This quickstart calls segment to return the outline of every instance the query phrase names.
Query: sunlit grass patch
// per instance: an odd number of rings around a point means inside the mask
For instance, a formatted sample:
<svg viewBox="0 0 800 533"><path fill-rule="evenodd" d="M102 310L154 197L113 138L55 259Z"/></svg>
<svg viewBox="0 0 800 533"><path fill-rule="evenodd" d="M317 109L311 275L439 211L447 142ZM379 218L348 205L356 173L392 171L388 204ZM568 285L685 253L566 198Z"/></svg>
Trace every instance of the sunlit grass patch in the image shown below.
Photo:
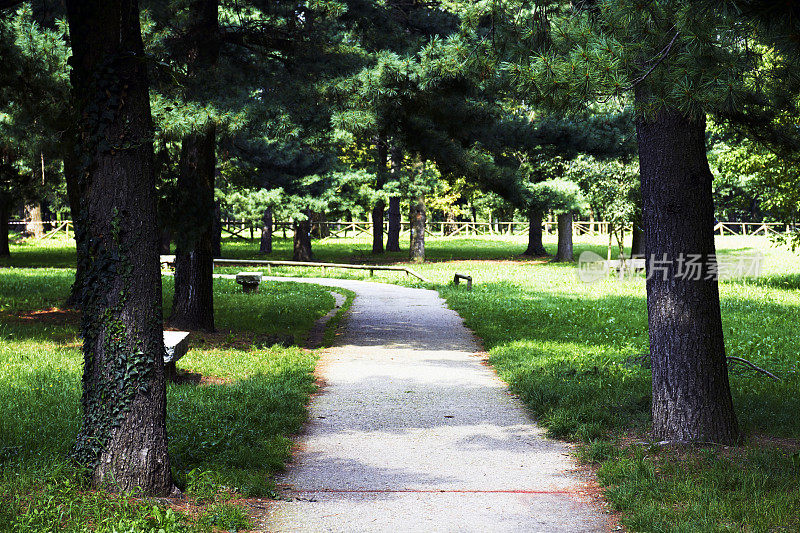
<svg viewBox="0 0 800 533"><path fill-rule="evenodd" d="M179 372L212 378L198 384L169 384L167 392L167 426L173 474L192 502L196 500L193 490L203 487L212 493L202 509L187 515L155 503L89 490L86 479L66 458L79 429L82 357L78 328L79 316L57 308L67 297L75 271L44 269L0 269L0 403L3 407L0 434L0 531L210 531L215 528L239 529L247 526L246 512L226 500L234 493L250 496L271 494L271 476L282 468L289 455L289 436L299 430L306 416L306 404L314 386L315 353L299 347L276 344L274 339L289 338L291 344L303 341L310 326L334 306L334 297L323 287L304 284L264 282L258 294L242 294L240 287L230 280L215 280L215 310L221 342L197 343L178 364ZM169 312L172 279L164 278L165 313ZM235 342L224 342L229 335Z"/></svg>

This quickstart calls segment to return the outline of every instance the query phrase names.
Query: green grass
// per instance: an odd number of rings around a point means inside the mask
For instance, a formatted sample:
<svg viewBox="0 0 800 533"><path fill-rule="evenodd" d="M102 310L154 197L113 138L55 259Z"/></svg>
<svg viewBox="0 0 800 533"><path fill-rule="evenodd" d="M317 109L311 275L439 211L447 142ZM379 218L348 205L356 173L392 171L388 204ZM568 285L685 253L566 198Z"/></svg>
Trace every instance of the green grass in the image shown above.
<svg viewBox="0 0 800 533"><path fill-rule="evenodd" d="M272 493L271 476L282 468L289 455L289 436L299 430L305 419L308 398L314 387L312 374L316 359L315 353L293 346L272 345L272 340L289 338L301 343L313 322L334 306L334 299L327 290L315 285L263 282L259 294L244 295L232 280L215 280L215 310L219 333L194 336L189 353L177 363L182 383L168 385L167 421L173 476L190 497L208 500L206 509L191 518L145 501L88 490L85 478L65 459L79 429L81 353L77 329L77 315L58 311L42 314L37 312L58 307L66 298L75 271L67 269L0 269L0 403L3 407L0 430L0 531L203 531L219 528L229 531L244 528L248 519L241 509L226 501L232 491L241 496L262 496ZM172 279L164 278L165 311L169 308Z"/></svg>
<svg viewBox="0 0 800 533"><path fill-rule="evenodd" d="M577 441L581 459L598 464L598 476L613 507L621 512L623 523L635 531L800 531L800 393L800 358L795 345L800 332L800 258L788 250L776 247L763 237L717 236L718 254L725 259L756 249L766 254L763 274L757 279L721 282L721 303L728 353L751 360L783 377L779 384L739 365L730 368L735 407L746 438L740 446L677 449L646 445L650 418L650 374L635 358L649 350L644 279L606 280L596 284L579 283L573 266L521 261L515 255L524 249L524 237L427 240L428 263L412 267L424 275L483 340L493 365L552 436ZM368 240L315 241L314 249L320 260L346 262L406 262L405 253L375 257L352 250L369 249ZM423 286L420 282L390 273L378 273L372 278L360 272L344 271L335 276ZM576 245L576 254L589 249L605 257L607 239L602 237L582 237ZM228 243L230 255L258 258L253 243ZM454 271L474 276L474 291L451 285ZM273 269L290 275L321 276L318 269ZM554 253L555 237L545 236L547 250ZM282 243L274 257L287 258L288 250Z"/></svg>
<svg viewBox="0 0 800 533"><path fill-rule="evenodd" d="M650 372L634 359L648 350L644 280L604 280L596 284L579 283L573 266L519 260L517 256L525 247L525 237L429 238L427 244L428 263L412 267L433 282L428 284L386 272L328 271L328 275L436 288L482 338L495 368L553 436L578 441L580 458L598 465L598 476L613 507L621 512L624 524L636 531L800 531L800 361L795 342L800 333L800 258L788 250L774 247L764 237L717 237L718 252L723 258L759 248L767 258L760 278L720 283L727 353L748 359L784 378L779 384L741 366L730 367L735 407L746 438L740 446L675 449L648 444ZM243 304L226 295L217 302L232 309L217 315L223 332L200 343L179 363L193 373L222 380L209 386L182 385L170 387L170 428L181 422L193 426L171 442L179 478L199 494L228 484L247 494L270 493L263 474L243 465L256 461L270 466L269 457L286 456L286 441L247 434L248 429L260 430L259 410L284 410L286 418L275 423L287 428L282 436L299 426L305 414L286 407L301 404L312 361L304 352L260 346L270 335L308 327L295 315L294 299L308 302L317 317L333 304L328 293L298 293L283 304L263 293L257 297L276 302L276 309L252 320L245 335L225 319ZM28 326L15 323L3 325L0 363L10 372L33 368L23 384L0 399L11 407L12 421L31 405L55 415L28 426L31 434L14 446L0 445L3 464L52 465L57 454L42 452L41 442L63 442L66 451L74 434L79 365L71 327L55 324ZM14 247L12 263L26 257L47 269L6 271L18 276L3 284L0 311L6 313L57 306L71 281L72 258L68 242L46 253ZM372 257L368 238L314 241L317 259L335 262L407 263L406 252ZM225 240L222 252L227 257L262 259L255 242ZM580 237L575 253L590 250L605 256L607 237ZM474 291L451 285L454 271L474 276ZM320 268L272 269L279 275L322 276ZM291 240L276 239L273 259L289 259ZM216 410L231 424L241 424L236 431L226 432L209 417ZM270 329L264 326L277 315L292 321ZM555 252L555 236L544 237L549 252ZM215 289L224 293L231 284L219 281ZM37 361L14 359L20 352ZM221 507L214 516L224 517L228 511ZM17 465L8 472L23 472Z"/></svg>

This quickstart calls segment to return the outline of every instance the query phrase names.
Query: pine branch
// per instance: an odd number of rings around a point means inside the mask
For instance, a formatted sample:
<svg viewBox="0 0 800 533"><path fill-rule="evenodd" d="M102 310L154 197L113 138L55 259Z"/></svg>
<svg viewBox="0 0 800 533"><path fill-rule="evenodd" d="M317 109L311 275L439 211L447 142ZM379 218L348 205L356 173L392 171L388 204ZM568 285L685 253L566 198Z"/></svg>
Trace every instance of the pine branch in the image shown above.
<svg viewBox="0 0 800 533"><path fill-rule="evenodd" d="M631 90L646 79L664 60L669 54L677 38L680 34L680 31L677 31L668 45L661 51L660 56L656 62L651 66L645 74L633 81L633 83L629 86L624 88L625 91Z"/></svg>

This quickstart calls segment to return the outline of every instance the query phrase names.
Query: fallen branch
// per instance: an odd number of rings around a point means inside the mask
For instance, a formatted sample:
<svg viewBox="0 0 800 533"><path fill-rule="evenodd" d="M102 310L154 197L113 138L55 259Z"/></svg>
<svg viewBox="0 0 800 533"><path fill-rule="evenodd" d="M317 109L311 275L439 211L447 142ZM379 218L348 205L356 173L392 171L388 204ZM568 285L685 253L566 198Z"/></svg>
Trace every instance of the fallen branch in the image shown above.
<svg viewBox="0 0 800 533"><path fill-rule="evenodd" d="M751 362L745 359L739 357L731 356L727 356L727 360L732 361L739 362L748 366L755 370L764 374L776 381L783 381L779 377L764 369L757 366Z"/></svg>

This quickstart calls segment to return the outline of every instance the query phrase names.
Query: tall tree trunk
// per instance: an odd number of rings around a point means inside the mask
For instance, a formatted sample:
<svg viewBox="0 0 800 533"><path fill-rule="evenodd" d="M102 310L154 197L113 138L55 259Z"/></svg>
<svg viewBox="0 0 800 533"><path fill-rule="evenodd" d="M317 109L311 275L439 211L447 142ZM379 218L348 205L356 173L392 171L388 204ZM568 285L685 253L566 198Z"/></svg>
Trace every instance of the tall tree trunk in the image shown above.
<svg viewBox="0 0 800 533"><path fill-rule="evenodd" d="M175 288L170 325L184 329L214 331L213 290L214 224L215 213L214 188L216 164L216 125L210 121L197 131L186 135L183 140L177 181L180 217L178 225L180 235L176 234ZM190 4L190 22L187 34L188 48L186 60L189 85L188 94L190 98L199 94L207 76L213 75L212 71L218 59L218 0L196 0Z"/></svg>
<svg viewBox="0 0 800 533"><path fill-rule="evenodd" d="M184 137L180 160L180 172L178 178L179 209L181 233L175 236L176 244L175 273L174 280L175 288L172 309L169 321L171 326L183 329L214 331L213 284L213 226L214 200L213 179L215 164L215 138L214 125L209 125L209 131Z"/></svg>
<svg viewBox="0 0 800 533"><path fill-rule="evenodd" d="M574 260L573 245L573 212L561 213L557 215L558 239L557 253L554 259L555 262L571 262Z"/></svg>
<svg viewBox="0 0 800 533"><path fill-rule="evenodd" d="M160 253L164 255L169 255L171 251L172 235L170 229L162 227L160 233Z"/></svg>
<svg viewBox="0 0 800 533"><path fill-rule="evenodd" d="M543 210L539 209L529 209L528 214L529 223L528 242L527 249L523 252L522 256L537 257L546 256L547 252L543 245L542 238L543 231L542 226L543 214Z"/></svg>
<svg viewBox="0 0 800 533"><path fill-rule="evenodd" d="M222 258L221 247L222 232L221 209L220 201L215 201L214 206L212 225L212 256L215 258Z"/></svg>
<svg viewBox="0 0 800 533"><path fill-rule="evenodd" d="M306 220L294 220L293 225L294 232L293 243L293 255L292 260L297 261L313 261L313 255L311 245L311 211L306 211Z"/></svg>
<svg viewBox="0 0 800 533"><path fill-rule="evenodd" d="M374 204L371 215L372 215L373 229L372 234L373 238L372 251L373 254L383 254L384 250L383 240L384 226L385 202L383 198L379 198ZM377 157L376 160L376 190L380 191L384 186L386 182L387 164L387 147L386 140L382 137L377 137L376 142Z"/></svg>
<svg viewBox="0 0 800 533"><path fill-rule="evenodd" d="M0 257L10 257L9 238L9 221L11 213L11 204L10 199L7 198L6 195L0 194Z"/></svg>
<svg viewBox="0 0 800 533"><path fill-rule="evenodd" d="M259 254L268 254L272 253L273 220L272 207L267 207L264 212L262 219L260 245Z"/></svg>
<svg viewBox="0 0 800 533"><path fill-rule="evenodd" d="M36 201L36 203L25 206L26 214L29 220L28 224L26 224L26 232L35 238L40 239L44 236L44 229L42 215L42 208L40 203Z"/></svg>
<svg viewBox="0 0 800 533"><path fill-rule="evenodd" d="M394 196L389 198L388 221L388 229L386 247L386 252L400 252L401 213L400 200L400 196ZM399 181L403 157L402 149L396 144L392 144L390 152L391 168L392 176L395 181Z"/></svg>
<svg viewBox="0 0 800 533"><path fill-rule="evenodd" d="M410 259L414 262L420 263L425 261L425 238L426 216L426 208L424 195L420 194L411 201L410 220L411 229L410 234Z"/></svg>
<svg viewBox="0 0 800 533"><path fill-rule="evenodd" d="M77 132L70 131L66 134L75 139L64 150L63 163L67 193L74 233L74 237L76 244L76 274L66 303L66 307L75 308L81 306L84 278L84 262L80 260L80 256L85 253L85 213L82 212L81 203L83 196L80 186L80 168L79 155L77 151Z"/></svg>
<svg viewBox="0 0 800 533"><path fill-rule="evenodd" d="M727 370L717 281L706 274L713 274L715 250L713 233L714 217L711 174L706 156L704 116L691 120L675 110L663 110L653 119L640 119L636 122L643 197L643 217L648 256L659 262L648 264L647 297L652 375L652 403L653 431L656 439L674 441L704 441L731 443L737 439L738 428L732 402ZM701 275L685 279L680 276L680 260L698 256L705 267ZM648 98L639 87L635 97L640 104L647 105Z"/></svg>
<svg viewBox="0 0 800 533"><path fill-rule="evenodd" d="M400 250L399 238L401 229L401 214L400 197L389 197L388 224L388 230L386 246L386 252L399 252Z"/></svg>
<svg viewBox="0 0 800 533"><path fill-rule="evenodd" d="M163 361L163 344L155 182L152 167L152 131L147 74L140 29L137 0L67 0L67 8L73 55L71 77L76 96L82 151L88 161L81 168L81 188L84 192L87 252L82 255L87 283L82 304L83 368L82 424L73 453L74 457L91 468L94 486L161 496L172 491L166 432L166 400Z"/></svg>
<svg viewBox="0 0 800 533"><path fill-rule="evenodd" d="M632 258L637 257L645 257L644 234L644 229L643 231L641 216L637 216L633 222L632 236L631 255Z"/></svg>

